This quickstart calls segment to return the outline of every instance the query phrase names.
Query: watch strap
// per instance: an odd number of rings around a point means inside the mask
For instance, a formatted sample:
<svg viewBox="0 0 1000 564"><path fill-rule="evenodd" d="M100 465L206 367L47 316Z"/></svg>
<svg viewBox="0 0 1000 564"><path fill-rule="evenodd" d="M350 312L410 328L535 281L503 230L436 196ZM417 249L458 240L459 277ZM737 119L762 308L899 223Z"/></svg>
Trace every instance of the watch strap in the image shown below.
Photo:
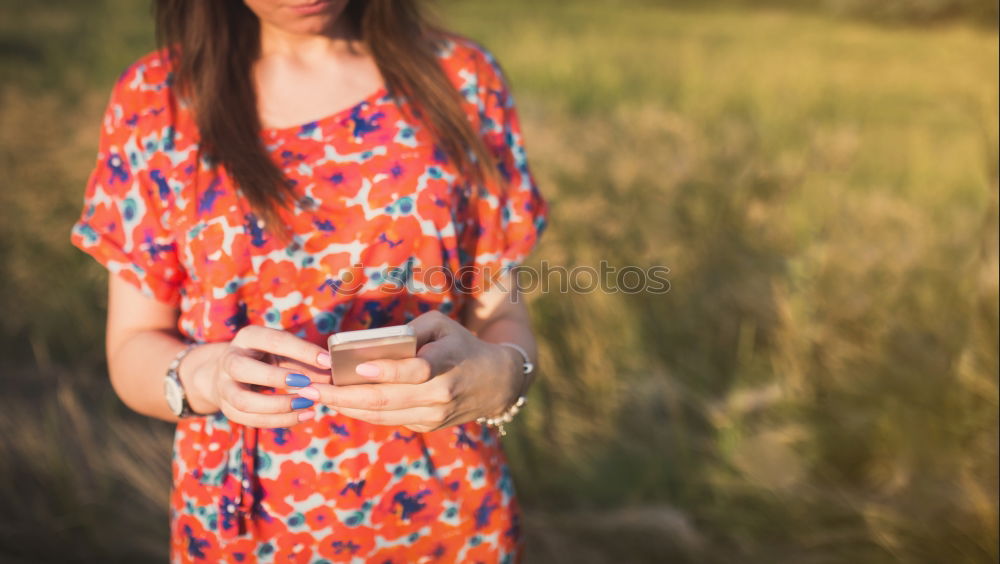
<svg viewBox="0 0 1000 564"><path fill-rule="evenodd" d="M195 342L189 342L187 346L179 352L177 354L168 366L166 374L166 378L173 381L180 392L182 404L180 413L174 413L180 417L187 417L195 414L189 404L185 390L179 376L179 368L182 361L199 344Z"/></svg>

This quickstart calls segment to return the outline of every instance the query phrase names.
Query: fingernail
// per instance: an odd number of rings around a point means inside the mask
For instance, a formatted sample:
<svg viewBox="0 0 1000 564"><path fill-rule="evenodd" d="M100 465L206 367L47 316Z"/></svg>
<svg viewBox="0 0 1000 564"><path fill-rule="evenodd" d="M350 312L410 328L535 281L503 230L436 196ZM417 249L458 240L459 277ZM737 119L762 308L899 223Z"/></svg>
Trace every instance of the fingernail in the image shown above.
<svg viewBox="0 0 1000 564"><path fill-rule="evenodd" d="M292 399L291 404L292 409L295 410L302 409L310 407L314 405L314 401L310 399L303 397L297 397Z"/></svg>
<svg viewBox="0 0 1000 564"><path fill-rule="evenodd" d="M326 352L322 352L317 355L317 363L321 366L328 368L332 366L330 354Z"/></svg>
<svg viewBox="0 0 1000 564"><path fill-rule="evenodd" d="M290 387L303 387L311 385L311 380L303 374L299 373L290 373L286 376L285 381L286 385Z"/></svg>
<svg viewBox="0 0 1000 564"><path fill-rule="evenodd" d="M370 363L363 363L356 366L356 373L362 376L369 377L378 377L381 373L380 367L374 364Z"/></svg>
<svg viewBox="0 0 1000 564"><path fill-rule="evenodd" d="M305 411L298 414L298 419L300 422L312 419L315 417L315 411Z"/></svg>
<svg viewBox="0 0 1000 564"><path fill-rule="evenodd" d="M309 400L317 401L320 397L319 391L315 388L311 387L306 387L295 391L299 394L298 395Z"/></svg>

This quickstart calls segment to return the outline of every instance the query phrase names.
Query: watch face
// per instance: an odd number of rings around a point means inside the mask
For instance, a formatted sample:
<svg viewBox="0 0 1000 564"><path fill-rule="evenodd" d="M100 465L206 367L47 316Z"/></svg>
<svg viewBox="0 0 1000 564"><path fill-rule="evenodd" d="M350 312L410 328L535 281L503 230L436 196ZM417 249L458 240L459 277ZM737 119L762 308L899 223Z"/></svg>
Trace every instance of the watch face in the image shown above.
<svg viewBox="0 0 1000 564"><path fill-rule="evenodd" d="M165 383L165 394L168 405L173 413L179 417L183 411L183 391L179 383L175 380L171 378L166 378Z"/></svg>

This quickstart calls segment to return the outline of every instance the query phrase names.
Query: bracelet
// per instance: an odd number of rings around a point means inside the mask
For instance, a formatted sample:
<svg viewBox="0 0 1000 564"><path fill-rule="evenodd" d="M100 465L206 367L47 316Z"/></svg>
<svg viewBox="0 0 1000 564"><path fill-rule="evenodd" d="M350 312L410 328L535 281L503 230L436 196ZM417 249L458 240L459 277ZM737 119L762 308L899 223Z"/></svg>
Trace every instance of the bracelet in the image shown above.
<svg viewBox="0 0 1000 564"><path fill-rule="evenodd" d="M506 436L506 431L503 425L511 422L520 409L526 402L526 397L522 395L518 397L517 401L503 413L496 417L489 418L485 417L481 417L477 419L477 423L484 424L489 427L493 427L497 429L500 436Z"/></svg>
<svg viewBox="0 0 1000 564"><path fill-rule="evenodd" d="M534 369L534 364L530 361L530 357L527 353L521 346L514 343L506 342L498 343L498 345L511 348L519 353L523 359L523 366L522 364L523 375L529 375L533 373Z"/></svg>
<svg viewBox="0 0 1000 564"><path fill-rule="evenodd" d="M506 431L503 424L510 423L520 410L526 404L526 397L522 394L517 399L513 405L496 417L481 417L475 420L477 423L484 424L497 429L500 436L506 436ZM522 370L522 374L526 376L534 372L534 366L525 350L517 344L504 342L497 345L511 348L518 352L523 358Z"/></svg>

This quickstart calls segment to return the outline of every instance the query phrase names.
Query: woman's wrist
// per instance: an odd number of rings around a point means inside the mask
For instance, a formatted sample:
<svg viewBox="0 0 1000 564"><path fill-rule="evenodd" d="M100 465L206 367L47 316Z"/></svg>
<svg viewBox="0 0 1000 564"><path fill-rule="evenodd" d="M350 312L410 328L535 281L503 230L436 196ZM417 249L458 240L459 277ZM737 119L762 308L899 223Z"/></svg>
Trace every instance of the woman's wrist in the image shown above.
<svg viewBox="0 0 1000 564"><path fill-rule="evenodd" d="M492 343L496 351L503 356L501 374L507 374L510 383L504 403L490 413L477 418L476 422L496 429L500 436L506 436L506 431L504 425L511 422L524 404L527 390L530 385L533 372L533 362L523 347L510 343Z"/></svg>
<svg viewBox="0 0 1000 564"><path fill-rule="evenodd" d="M219 410L219 403L215 393L215 381L218 358L227 347L229 343L210 343L196 346L187 356L181 364L178 371L178 376L184 389L185 395L192 411L197 414L206 414L213 413Z"/></svg>
<svg viewBox="0 0 1000 564"><path fill-rule="evenodd" d="M531 382L532 375L525 373L524 366L525 360L521 352L513 347L503 344L491 343L503 360L501 372L507 376L507 380L510 384L504 403L496 413L502 413L517 401L519 397L526 395Z"/></svg>

